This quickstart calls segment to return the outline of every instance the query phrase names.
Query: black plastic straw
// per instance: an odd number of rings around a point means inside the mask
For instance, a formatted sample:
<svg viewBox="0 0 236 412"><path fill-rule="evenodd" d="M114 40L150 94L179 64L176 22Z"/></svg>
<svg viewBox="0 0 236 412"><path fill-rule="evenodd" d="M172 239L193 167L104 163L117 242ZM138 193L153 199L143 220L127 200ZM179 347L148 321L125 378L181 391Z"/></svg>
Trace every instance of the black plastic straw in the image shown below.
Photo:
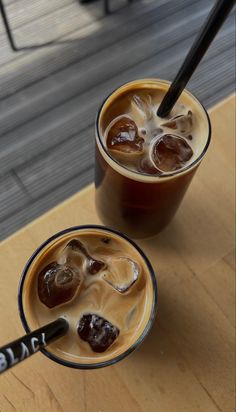
<svg viewBox="0 0 236 412"><path fill-rule="evenodd" d="M67 321L63 318L59 318L53 322L46 325L6 345L0 348L0 373L2 373L8 369L32 355L37 352L42 348L46 346L53 341L64 335L68 331L69 325Z"/></svg>
<svg viewBox="0 0 236 412"><path fill-rule="evenodd" d="M159 107L156 114L161 117L166 117L170 112L192 75L222 25L233 7L236 0L218 0L209 15L199 34L195 40L180 69Z"/></svg>

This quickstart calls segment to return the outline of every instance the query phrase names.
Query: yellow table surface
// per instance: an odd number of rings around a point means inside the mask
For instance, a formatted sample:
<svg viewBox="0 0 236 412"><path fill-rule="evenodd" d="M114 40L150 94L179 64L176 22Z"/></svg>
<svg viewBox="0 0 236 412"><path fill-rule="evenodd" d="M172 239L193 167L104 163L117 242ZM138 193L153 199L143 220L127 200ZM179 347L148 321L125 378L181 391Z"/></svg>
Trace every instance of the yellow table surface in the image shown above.
<svg viewBox="0 0 236 412"><path fill-rule="evenodd" d="M10 411L35 412L39 411L94 412L153 412L234 411L234 405L234 200L234 95L209 110L213 127L213 138L210 148L191 185L181 207L174 220L166 230L155 238L138 242L153 264L159 283L159 306L157 318L150 334L141 346L131 355L116 365L93 371L74 370L54 363L39 353L0 376L0 412ZM69 226L99 222L94 205L94 186L90 186L47 213L3 242L0 247L1 274L0 281L0 323L1 329L0 346L24 333L19 317L17 306L17 292L20 275L26 261L38 245L56 232Z"/></svg>

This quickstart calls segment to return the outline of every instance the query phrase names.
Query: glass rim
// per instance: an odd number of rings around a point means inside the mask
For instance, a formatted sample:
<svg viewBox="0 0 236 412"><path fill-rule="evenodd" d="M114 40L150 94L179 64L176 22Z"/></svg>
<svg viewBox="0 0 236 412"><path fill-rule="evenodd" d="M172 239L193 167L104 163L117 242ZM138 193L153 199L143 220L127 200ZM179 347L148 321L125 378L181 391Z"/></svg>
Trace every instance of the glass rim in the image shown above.
<svg viewBox="0 0 236 412"><path fill-rule="evenodd" d="M123 359L136 349L143 341L148 334L154 322L157 310L158 294L158 288L156 276L153 268L149 260L139 246L131 239L124 234L120 232L101 225L89 225L83 225L75 226L62 230L51 236L37 248L28 260L21 275L18 291L18 309L21 321L26 332L30 334L31 330L27 321L27 317L25 313L23 301L23 290L28 271L31 265L40 252L49 244L56 239L68 233L85 229L94 229L103 230L115 234L129 242L137 251L141 256L147 266L149 274L151 278L153 293L153 299L150 316L142 333L129 348L117 356L109 360L95 363L81 363L69 361L63 359L44 348L40 349L41 352L50 359L64 366L76 369L96 369L112 365Z"/></svg>
<svg viewBox="0 0 236 412"><path fill-rule="evenodd" d="M196 100L203 110L204 114L205 113L208 126L208 134L205 146L204 147L200 154L193 162L182 168L174 171L161 174L156 176L152 175L144 174L129 169L122 164L122 165L114 158L110 155L104 144L101 136L99 130L99 125L100 115L103 108L108 99L118 90L123 87L136 82L158 82L170 85L171 83L170 81L156 78L144 78L130 81L122 84L109 93L107 97L103 101L100 106L97 112L95 120L95 131L102 149L98 148L101 154L105 153L113 163L117 164L120 168L125 170L130 173L130 176L124 176L126 177L135 180L135 176L142 176L146 178L139 181L146 183L152 183L158 181L163 181L172 177L183 174L187 172L196 166L202 159L206 153L209 146L211 140L212 130L211 124L208 112L204 106L195 95L185 88L184 91L194 99Z"/></svg>

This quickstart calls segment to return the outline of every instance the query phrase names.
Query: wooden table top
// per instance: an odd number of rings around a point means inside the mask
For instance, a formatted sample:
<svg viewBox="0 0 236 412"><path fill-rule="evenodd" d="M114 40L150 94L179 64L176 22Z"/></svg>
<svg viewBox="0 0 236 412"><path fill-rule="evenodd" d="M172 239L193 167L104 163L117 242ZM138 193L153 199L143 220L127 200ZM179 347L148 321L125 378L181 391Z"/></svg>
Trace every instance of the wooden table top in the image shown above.
<svg viewBox="0 0 236 412"><path fill-rule="evenodd" d="M100 370L88 371L73 370L54 363L39 353L0 376L0 412L12 411L33 412L41 411L92 412L135 412L234 411L234 226L234 189L234 95L212 108L210 112L213 128L213 139L208 153L196 175L175 219L165 231L155 238L138 242L151 261L156 271L159 284L159 306L157 318L151 332L140 348L120 363ZM93 223L100 223L95 211L94 200L94 186L85 189L4 241L0 247L1 271L0 284L1 296L0 305L1 345L23 334L23 328L19 318L17 306L17 292L20 275L27 259L41 242L57 231L75 225Z"/></svg>

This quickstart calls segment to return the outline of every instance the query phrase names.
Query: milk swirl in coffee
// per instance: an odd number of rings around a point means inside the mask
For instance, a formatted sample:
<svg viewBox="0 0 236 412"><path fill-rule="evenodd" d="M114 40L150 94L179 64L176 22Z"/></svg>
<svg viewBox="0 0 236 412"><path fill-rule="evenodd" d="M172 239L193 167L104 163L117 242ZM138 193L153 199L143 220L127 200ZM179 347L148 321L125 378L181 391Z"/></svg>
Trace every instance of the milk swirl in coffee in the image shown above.
<svg viewBox="0 0 236 412"><path fill-rule="evenodd" d="M196 114L185 103L177 103L172 110L168 118L162 119L157 116L157 110L163 97L163 92L155 89L143 87L139 89L131 89L120 94L112 104L108 110L106 121L106 125L101 125L104 127L103 140L106 147L111 157L121 165L132 171L146 175L157 176L166 175L175 171L180 170L192 163L199 153L199 139L196 133Z"/></svg>
<svg viewBox="0 0 236 412"><path fill-rule="evenodd" d="M126 351L139 338L146 326L151 314L153 302L153 290L152 281L147 266L140 254L129 242L110 232L87 229L65 235L55 241L44 250L40 254L30 269L27 278L23 298L28 323L32 329L47 323L61 316L65 317L69 321L70 329L66 335L50 345L48 350L59 357L68 361L82 363L93 363L105 361L113 358Z"/></svg>

